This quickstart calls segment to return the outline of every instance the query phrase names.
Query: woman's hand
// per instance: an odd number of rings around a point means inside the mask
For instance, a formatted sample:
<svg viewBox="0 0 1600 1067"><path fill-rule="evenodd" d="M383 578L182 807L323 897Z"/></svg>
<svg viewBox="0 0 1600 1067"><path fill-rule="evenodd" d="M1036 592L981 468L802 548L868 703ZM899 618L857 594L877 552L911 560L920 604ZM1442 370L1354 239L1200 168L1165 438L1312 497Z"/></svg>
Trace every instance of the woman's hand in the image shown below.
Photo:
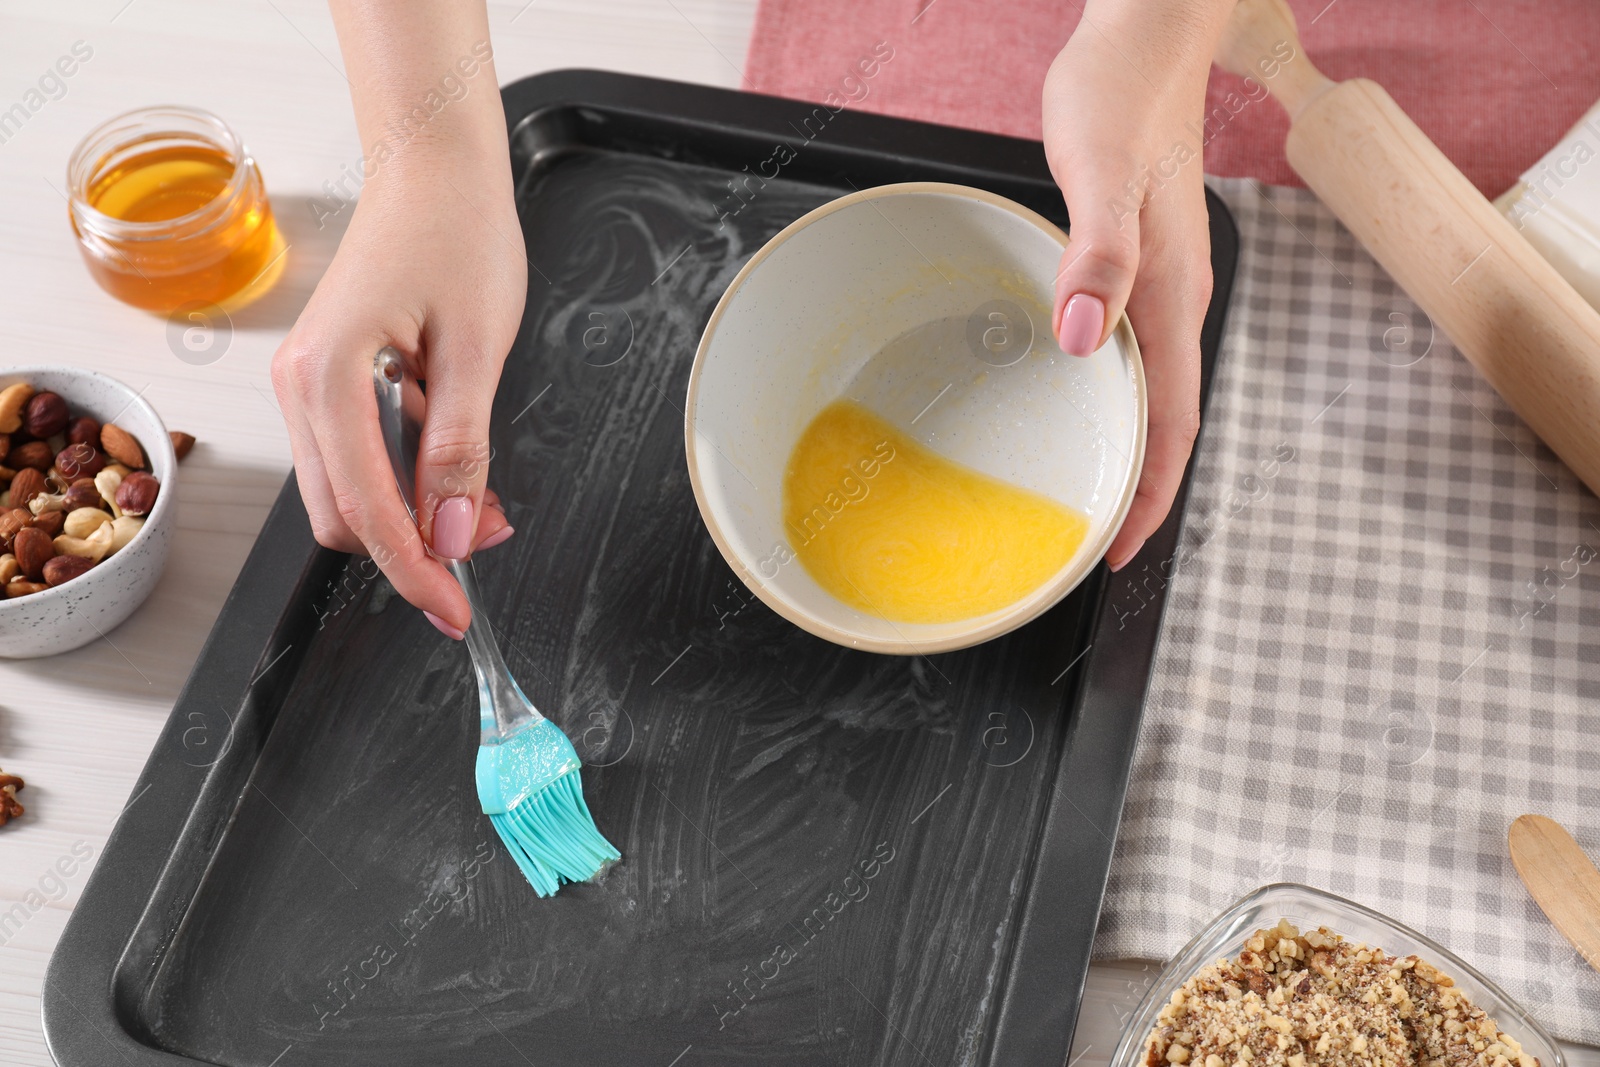
<svg viewBox="0 0 1600 1067"><path fill-rule="evenodd" d="M1075 32L1048 72L1043 99L1044 139L1049 165L1067 203L1072 233L1055 285L1055 333L1066 353L1087 356L1105 342L1125 308L1139 342L1148 386L1149 429L1143 467L1134 502L1106 557L1113 571L1125 565L1167 516L1198 432L1199 334L1211 291L1208 222L1202 178L1202 117L1212 52L1232 7L1231 0L1090 0Z"/></svg>
<svg viewBox="0 0 1600 1067"><path fill-rule="evenodd" d="M273 361L273 380L288 427L299 486L318 542L338 550L369 553L400 594L425 612L439 630L459 640L471 619L458 584L435 556L454 559L503 541L512 532L494 494L486 492L490 410L502 366L520 322L526 291L527 264L514 201L503 118L482 6L423 0L394 8L344 0L333 5L356 102L369 175L335 258ZM427 382L427 406L417 470L418 521L413 524L399 495L380 434L372 378L373 357L387 344L404 354L414 375ZM453 77L449 97L437 92L441 77Z"/></svg>

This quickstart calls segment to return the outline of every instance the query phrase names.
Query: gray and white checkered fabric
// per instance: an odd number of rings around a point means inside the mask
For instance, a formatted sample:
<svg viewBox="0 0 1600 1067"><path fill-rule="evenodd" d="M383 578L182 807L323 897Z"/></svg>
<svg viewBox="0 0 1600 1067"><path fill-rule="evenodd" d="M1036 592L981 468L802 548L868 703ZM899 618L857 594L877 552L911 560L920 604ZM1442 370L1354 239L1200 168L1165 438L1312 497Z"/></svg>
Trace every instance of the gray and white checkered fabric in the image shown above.
<svg viewBox="0 0 1600 1067"><path fill-rule="evenodd" d="M1600 1044L1600 980L1527 895L1508 857L1507 827L1522 812L1546 813L1568 827L1592 857L1600 847L1600 504L1534 436L1310 192L1212 178L1240 225L1241 261L1132 780L1096 948L1100 957L1168 957L1232 900L1268 881L1302 881L1368 904L1441 941L1501 984L1561 1038ZM1154 582L1172 562L1140 559Z"/></svg>

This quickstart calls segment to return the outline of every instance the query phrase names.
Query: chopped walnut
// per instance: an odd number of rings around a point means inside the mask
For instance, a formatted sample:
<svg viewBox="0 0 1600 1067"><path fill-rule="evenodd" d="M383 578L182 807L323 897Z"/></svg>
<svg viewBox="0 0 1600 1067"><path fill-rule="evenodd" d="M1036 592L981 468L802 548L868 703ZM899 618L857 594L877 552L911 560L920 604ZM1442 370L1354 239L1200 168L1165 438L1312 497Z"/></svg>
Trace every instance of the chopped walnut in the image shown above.
<svg viewBox="0 0 1600 1067"><path fill-rule="evenodd" d="M1148 1040L1145 1067L1190 1063L1220 1067L1542 1067L1455 987L1453 980L1416 956L1399 958L1345 939L1323 927L1303 935L1283 919L1274 929L1256 931L1235 960L1222 959L1201 969L1170 998Z"/></svg>
<svg viewBox="0 0 1600 1067"><path fill-rule="evenodd" d="M0 771L0 826L25 813L25 809L16 798L17 791L23 788L25 783L20 777Z"/></svg>

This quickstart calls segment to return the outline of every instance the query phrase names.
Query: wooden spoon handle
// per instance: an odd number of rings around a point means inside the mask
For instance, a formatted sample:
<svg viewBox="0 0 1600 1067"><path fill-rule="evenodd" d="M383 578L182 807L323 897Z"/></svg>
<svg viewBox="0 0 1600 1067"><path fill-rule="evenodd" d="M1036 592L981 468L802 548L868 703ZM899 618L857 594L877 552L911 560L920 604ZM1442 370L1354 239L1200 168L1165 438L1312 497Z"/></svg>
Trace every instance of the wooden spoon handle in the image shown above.
<svg viewBox="0 0 1600 1067"><path fill-rule="evenodd" d="M1513 821L1508 835L1511 858L1529 892L1555 926L1593 967L1600 971L1600 873L1573 838L1560 824L1542 815L1525 814Z"/></svg>

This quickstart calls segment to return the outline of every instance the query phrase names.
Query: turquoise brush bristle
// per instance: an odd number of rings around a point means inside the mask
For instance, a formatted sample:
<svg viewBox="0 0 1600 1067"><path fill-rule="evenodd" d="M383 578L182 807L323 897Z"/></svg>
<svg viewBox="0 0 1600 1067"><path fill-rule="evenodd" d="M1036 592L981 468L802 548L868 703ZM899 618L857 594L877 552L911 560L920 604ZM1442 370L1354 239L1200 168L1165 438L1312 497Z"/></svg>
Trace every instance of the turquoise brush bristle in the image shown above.
<svg viewBox="0 0 1600 1067"><path fill-rule="evenodd" d="M536 710L512 677L493 638L470 561L441 559L458 581L473 614L466 636L479 689L481 734L475 774L480 803L517 864L539 896L551 896L565 883L589 881L621 855L599 832L583 798L580 777L581 761L567 736ZM382 431L400 494L415 520L415 466L426 400L395 349L387 346L378 353L374 365L374 383Z"/></svg>
<svg viewBox="0 0 1600 1067"><path fill-rule="evenodd" d="M566 735L552 723L542 717L522 728L508 741L490 741L486 722L485 743L478 749L476 776L480 803L520 870L541 897L552 895L563 884L590 880L621 855L599 832L583 798L579 770L582 764Z"/></svg>

